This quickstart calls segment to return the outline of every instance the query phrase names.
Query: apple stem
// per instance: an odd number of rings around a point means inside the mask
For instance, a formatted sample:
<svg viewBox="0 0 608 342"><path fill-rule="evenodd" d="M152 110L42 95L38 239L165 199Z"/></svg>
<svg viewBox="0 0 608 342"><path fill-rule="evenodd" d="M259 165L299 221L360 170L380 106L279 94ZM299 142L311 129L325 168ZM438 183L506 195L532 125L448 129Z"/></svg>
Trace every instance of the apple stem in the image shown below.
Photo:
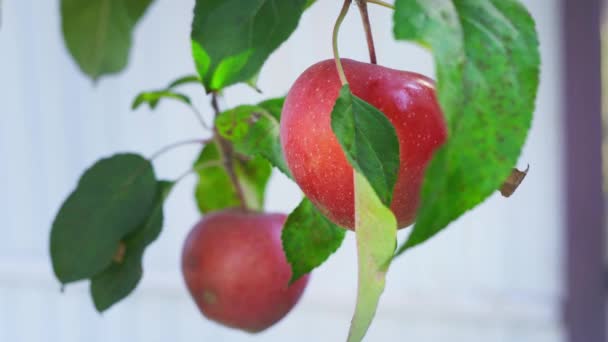
<svg viewBox="0 0 608 342"><path fill-rule="evenodd" d="M391 4L383 1L381 0L367 0L368 3L370 3L382 6L387 8L395 10L394 5Z"/></svg>
<svg viewBox="0 0 608 342"><path fill-rule="evenodd" d="M372 32L367 6L367 0L356 0L356 3L359 9L366 37L369 52L370 64L377 64L376 54Z"/></svg>
<svg viewBox="0 0 608 342"><path fill-rule="evenodd" d="M247 203L243 188L237 177L234 164L234 151L231 142L224 138L218 133L217 129L214 125L214 139L218 144L218 148L222 159L223 165L236 191L237 196L241 205L241 209L248 211ZM212 92L211 97L211 105L214 111L215 117L217 117L220 113L217 97L217 92Z"/></svg>
<svg viewBox="0 0 608 342"><path fill-rule="evenodd" d="M188 139L190 140L185 140L176 142L165 146L160 149L151 155L149 159L151 160L155 160L156 159L161 155L169 151L178 147L187 145L192 144L199 144L203 145L208 143L213 139Z"/></svg>
<svg viewBox="0 0 608 342"><path fill-rule="evenodd" d="M343 67L340 58L338 48L338 35L340 27L347 13L352 2L352 0L344 0L343 6L335 23L333 31L332 44L334 57L339 77L341 81L342 85L348 84L348 81L345 75Z"/></svg>

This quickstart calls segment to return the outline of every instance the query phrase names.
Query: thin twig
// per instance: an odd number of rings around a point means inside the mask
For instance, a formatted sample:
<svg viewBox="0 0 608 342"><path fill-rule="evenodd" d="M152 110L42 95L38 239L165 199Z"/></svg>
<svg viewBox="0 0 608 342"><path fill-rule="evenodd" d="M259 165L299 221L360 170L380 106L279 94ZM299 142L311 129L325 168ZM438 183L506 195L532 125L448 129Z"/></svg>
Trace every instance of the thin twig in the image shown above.
<svg viewBox="0 0 608 342"><path fill-rule="evenodd" d="M209 161L201 163L188 170L180 175L174 182L177 183L181 181L182 179L191 174L202 170L206 168L213 167L222 167L224 166L222 162L218 160L211 160L213 161Z"/></svg>
<svg viewBox="0 0 608 342"><path fill-rule="evenodd" d="M383 1L381 0L367 0L368 3L370 3L382 6L387 8L395 10L394 9L394 5L391 4Z"/></svg>
<svg viewBox="0 0 608 342"><path fill-rule="evenodd" d="M191 105L189 106L196 117L200 123L206 130L211 131L211 129L204 119L201 113L194 105Z"/></svg>
<svg viewBox="0 0 608 342"><path fill-rule="evenodd" d="M236 174L234 162L234 153L232 143L221 136L218 132L216 126L214 129L214 139L218 144L218 148L226 171L235 189L243 210L248 210L245 194L241 184ZM220 110L217 99L217 93L213 92L211 95L211 105L214 111L215 118L220 114Z"/></svg>
<svg viewBox="0 0 608 342"><path fill-rule="evenodd" d="M149 159L151 160L155 160L157 158L161 155L168 151L181 146L192 144L205 144L209 143L212 139L188 139L190 140L185 140L176 142L165 146L160 149L151 155Z"/></svg>
<svg viewBox="0 0 608 342"><path fill-rule="evenodd" d="M369 52L370 64L377 64L376 54L372 32L367 6L367 0L356 0L356 3L359 9L360 14L366 37Z"/></svg>
<svg viewBox="0 0 608 342"><path fill-rule="evenodd" d="M217 92L213 92L211 96L211 105L213 109L214 113L214 114L216 117L218 116L220 112L217 96Z"/></svg>

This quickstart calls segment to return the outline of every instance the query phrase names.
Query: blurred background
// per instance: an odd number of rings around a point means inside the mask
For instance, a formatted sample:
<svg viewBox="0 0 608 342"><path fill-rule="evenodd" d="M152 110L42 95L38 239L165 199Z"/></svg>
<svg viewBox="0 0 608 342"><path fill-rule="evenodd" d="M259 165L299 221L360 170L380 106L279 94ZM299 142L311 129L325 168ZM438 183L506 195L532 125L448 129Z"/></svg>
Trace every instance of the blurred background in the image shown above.
<svg viewBox="0 0 608 342"><path fill-rule="evenodd" d="M189 30L194 0L156 0L137 27L128 68L121 75L106 77L94 84L81 73L65 49L60 28L59 1L9 0L2 2L0 38L0 216L3 220L0 241L0 341L105 341L345 341L355 302L357 273L354 234L349 234L342 248L315 272L301 302L283 321L260 335L251 335L222 327L203 318L188 294L179 269L181 247L186 234L199 217L193 198L194 176L179 184L166 204L164 232L145 255L143 280L133 294L101 315L95 311L85 282L67 286L63 294L51 268L48 244L50 224L63 199L72 191L80 174L97 159L122 151L136 151L148 156L169 142L205 136L186 107L166 101L153 113L146 109L130 110L131 101L139 91L161 87L177 77L195 72L190 55ZM599 1L525 0L537 23L543 60L541 81L534 121L518 167L532 167L524 183L509 200L496 194L428 243L405 254L392 265L379 309L365 341L536 342L603 342L605 291L603 274L599 142ZM330 32L341 1L319 0L303 17L295 34L269 59L259 78L262 96L245 86L230 87L220 101L223 108L285 94L295 78L311 64L331 57ZM370 10L379 64L433 75L432 55L418 47L393 41L391 11L373 6ZM266 205L268 211L290 213L302 196L297 186L278 173L272 178ZM340 33L341 56L366 61L367 51L358 14L352 10ZM198 152L197 147L183 147L154 161L157 175L171 179L188 169ZM211 108L201 88L187 88L201 111L210 119Z"/></svg>

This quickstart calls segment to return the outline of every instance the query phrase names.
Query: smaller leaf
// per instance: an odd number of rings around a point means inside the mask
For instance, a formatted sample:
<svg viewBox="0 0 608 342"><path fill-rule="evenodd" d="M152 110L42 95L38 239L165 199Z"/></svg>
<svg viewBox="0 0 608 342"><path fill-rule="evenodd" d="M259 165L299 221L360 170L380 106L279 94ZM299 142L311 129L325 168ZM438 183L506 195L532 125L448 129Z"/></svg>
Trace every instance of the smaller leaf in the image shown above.
<svg viewBox="0 0 608 342"><path fill-rule="evenodd" d="M358 342L363 339L375 315L381 294L384 290L386 276L396 245L397 222L391 210L384 206L366 179L359 172L354 172L355 198L355 228L357 243L358 265L358 281L357 302L348 337L348 342Z"/></svg>
<svg viewBox="0 0 608 342"><path fill-rule="evenodd" d="M191 101L189 97L183 94L171 91L172 90L159 90L153 91L143 92L137 95L132 105L133 110L137 109L141 104L147 103L150 109L155 109L157 105L161 99L174 99L184 103L191 106Z"/></svg>
<svg viewBox="0 0 608 342"><path fill-rule="evenodd" d="M259 103L258 104L259 107L263 108L268 111L268 113L272 115L276 120L278 122L280 121L282 109L285 101L285 97L278 97L280 98L275 98L269 99Z"/></svg>
<svg viewBox="0 0 608 342"><path fill-rule="evenodd" d="M345 236L346 230L334 224L322 214L317 209L308 199L304 198L298 206L288 217L282 232L282 242L284 251L288 261L292 269L292 275L290 283L297 281L300 277L310 272L315 268L321 265L332 254L339 248Z"/></svg>
<svg viewBox="0 0 608 342"><path fill-rule="evenodd" d="M395 129L386 116L376 108L352 94L348 85L342 86L331 115L331 122L332 128L342 146L348 160L355 169L365 176L383 203L390 205L394 188L397 178L400 159L399 154L399 144Z"/></svg>
<svg viewBox="0 0 608 342"><path fill-rule="evenodd" d="M112 263L108 268L91 278L90 291L96 308L99 312L103 312L113 305L129 295L137 286L142 276L143 271L142 264L143 255L146 247L158 237L162 229L163 221L163 204L175 183L167 181L159 181L157 194L155 200L154 205L148 217L138 228L138 229L125 238L119 249L120 258L115 258Z"/></svg>
<svg viewBox="0 0 608 342"><path fill-rule="evenodd" d="M525 171L518 170L517 168L513 168L511 173L507 179L503 184L500 189L501 194L505 197L510 197L517 189L521 183L526 177L529 170L529 164Z"/></svg>
<svg viewBox="0 0 608 342"><path fill-rule="evenodd" d="M262 90L258 87L259 75L260 74L259 72L249 79L245 81L245 84L255 91L260 94L262 93Z"/></svg>
<svg viewBox="0 0 608 342"><path fill-rule="evenodd" d="M179 78L175 80L168 85L167 89L171 89L182 85L195 83L193 84L202 84L200 79L198 75L188 75Z"/></svg>
<svg viewBox="0 0 608 342"><path fill-rule="evenodd" d="M100 0L61 0L61 23L64 41L69 52L82 71L92 79L96 80L101 76L120 72L126 67L132 43L132 35L136 25L152 2L152 0L122 0L118 1Z"/></svg>
<svg viewBox="0 0 608 342"><path fill-rule="evenodd" d="M221 113L216 119L215 123L219 133L225 138L232 142L236 151L249 156L262 156L289 177L291 176L284 158L279 138L279 126L281 109L285 98L278 98L265 101L254 106L250 105L242 106Z"/></svg>
<svg viewBox="0 0 608 342"><path fill-rule="evenodd" d="M157 185L152 164L141 156L133 154L119 154L108 158L100 160L84 173L79 182L77 187L64 202L53 222L50 238L50 250L53 268L56 276L63 284L91 277L109 266L123 238L137 229L138 225L147 217L153 205L157 189Z"/></svg>
<svg viewBox="0 0 608 342"><path fill-rule="evenodd" d="M211 143L204 147L194 167L215 162L218 164L203 168L197 171L199 178L195 191L195 196L200 212L204 214L210 212L233 207L239 207L241 204L235 188L231 180L222 163L223 157L218 147L217 143ZM265 189L271 173L271 167L265 159L258 158L254 158L250 160L240 160L235 158L233 162L235 166L235 172L241 184L245 197L247 207L253 210L259 210L263 209Z"/></svg>

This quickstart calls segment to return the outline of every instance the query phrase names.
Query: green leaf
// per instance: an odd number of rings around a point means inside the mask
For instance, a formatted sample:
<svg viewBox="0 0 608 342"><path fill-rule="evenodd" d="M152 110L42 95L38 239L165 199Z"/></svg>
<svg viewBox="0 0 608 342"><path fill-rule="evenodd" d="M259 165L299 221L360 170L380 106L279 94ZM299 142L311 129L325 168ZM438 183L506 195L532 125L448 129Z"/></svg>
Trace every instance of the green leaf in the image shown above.
<svg viewBox="0 0 608 342"><path fill-rule="evenodd" d="M179 86L192 83L201 84L200 78L196 75L188 75L179 78L173 81L164 89L142 92L137 95L132 104L133 111L146 102L150 109L155 109L161 99L172 99L177 100L191 107L192 105L190 98L182 93L175 92L174 89Z"/></svg>
<svg viewBox="0 0 608 342"><path fill-rule="evenodd" d="M217 143L212 143L205 146L195 164L199 178L195 191L195 196L199 209L202 214L227 208L237 207L241 205L239 198L232 182L222 163L223 157ZM249 160L234 159L235 172L239 180L244 193L247 207L253 210L259 210L263 209L266 185L270 177L272 169L268 162L261 158L253 158Z"/></svg>
<svg viewBox="0 0 608 342"><path fill-rule="evenodd" d="M56 276L63 284L91 277L109 266L123 238L137 229L139 225L149 214L154 203L157 185L153 168L150 162L139 155L131 154L118 154L97 162L83 174L76 188L64 202L53 222L50 238L50 250L53 268Z"/></svg>
<svg viewBox="0 0 608 342"><path fill-rule="evenodd" d="M332 128L346 155L351 165L366 177L383 203L390 205L394 188L397 179L400 158L399 153L399 144L395 129L386 116L376 108L352 94L348 85L344 85L341 89L331 114L331 122Z"/></svg>
<svg viewBox="0 0 608 342"><path fill-rule="evenodd" d="M275 118L276 122L280 121L282 109L285 101L285 97L280 97L278 98L274 98L266 100L262 102L258 103L257 107L258 106L266 110L271 115Z"/></svg>
<svg viewBox="0 0 608 342"><path fill-rule="evenodd" d="M179 78L170 83L167 88L170 89L183 85L188 84L193 84L191 83L197 84L201 84L201 81L198 75L188 75Z"/></svg>
<svg viewBox="0 0 608 342"><path fill-rule="evenodd" d="M147 103L150 109L155 109L161 99L174 99L184 103L191 106L191 101L189 97L183 94L171 91L172 90L157 90L153 91L143 92L137 95L133 102L132 107L133 110L137 109L141 104Z"/></svg>
<svg viewBox="0 0 608 342"><path fill-rule="evenodd" d="M348 342L357 342L363 339L375 315L381 294L384 291L386 276L396 245L397 222L391 210L384 206L364 176L354 171L355 203L355 228L357 243L358 265L358 281L357 302L349 333Z"/></svg>
<svg viewBox="0 0 608 342"><path fill-rule="evenodd" d="M394 18L394 32L397 39L416 41L433 48L438 79L438 96L448 124L449 137L447 142L435 155L426 172L416 224L407 242L399 249L398 254L425 241L443 229L451 222L490 196L509 175L518 158L530 127L538 85L540 59L534 21L522 4L515 0L449 0L435 1L397 0Z"/></svg>
<svg viewBox="0 0 608 342"><path fill-rule="evenodd" d="M102 75L120 72L127 64L132 41L132 32L135 26L153 0L61 0L62 29L65 42L70 53L84 73L94 80L98 79Z"/></svg>
<svg viewBox="0 0 608 342"><path fill-rule="evenodd" d="M277 98L262 102L254 106L250 105L240 106L222 113L216 118L215 123L219 133L225 138L232 142L236 151L242 154L253 156L261 156L268 160L271 164L290 177L290 173L284 158L279 138L281 110L284 102L284 98Z"/></svg>
<svg viewBox="0 0 608 342"><path fill-rule="evenodd" d="M259 71L269 55L281 45L294 31L305 8L307 0L251 0L247 1L237 0L197 0L195 8L191 34L193 55L198 72L208 92L222 89L230 85L252 79Z"/></svg>
<svg viewBox="0 0 608 342"><path fill-rule="evenodd" d="M165 181L159 181L158 186L157 193L152 210L147 218L136 230L124 238L122 242L124 247L123 255L115 257L111 265L103 271L91 277L90 290L96 309L100 312L104 311L130 294L137 286L142 276L143 270L142 265L142 261L145 249L152 242L157 239L161 232L163 223L163 204L174 184L173 182Z"/></svg>
<svg viewBox="0 0 608 342"><path fill-rule="evenodd" d="M291 284L320 265L332 254L340 247L345 236L346 230L334 224L316 209L316 208L308 199L304 198L298 206L288 217L282 232L282 244L286 257L292 268Z"/></svg>

